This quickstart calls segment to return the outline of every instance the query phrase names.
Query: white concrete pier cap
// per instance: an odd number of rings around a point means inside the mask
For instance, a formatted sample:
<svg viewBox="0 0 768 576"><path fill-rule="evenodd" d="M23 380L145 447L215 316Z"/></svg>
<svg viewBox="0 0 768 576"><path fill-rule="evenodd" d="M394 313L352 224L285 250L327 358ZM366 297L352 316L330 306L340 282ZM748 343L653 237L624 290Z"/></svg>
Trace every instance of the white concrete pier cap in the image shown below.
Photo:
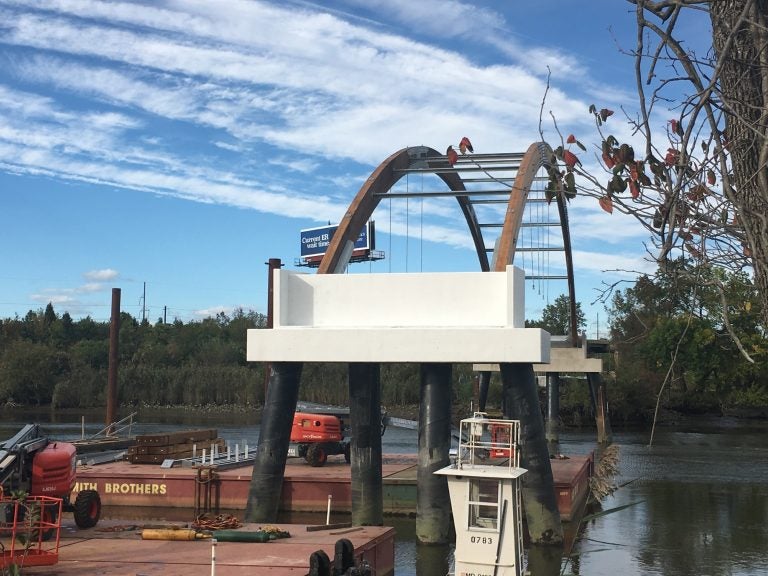
<svg viewBox="0 0 768 576"><path fill-rule="evenodd" d="M550 335L541 329L524 327L524 271L509 265L505 272L404 273L372 274L305 274L279 269L274 270L274 292L273 329L250 329L247 335L247 360L252 361L289 362L442 362L459 363L502 362L545 363L549 361Z"/></svg>

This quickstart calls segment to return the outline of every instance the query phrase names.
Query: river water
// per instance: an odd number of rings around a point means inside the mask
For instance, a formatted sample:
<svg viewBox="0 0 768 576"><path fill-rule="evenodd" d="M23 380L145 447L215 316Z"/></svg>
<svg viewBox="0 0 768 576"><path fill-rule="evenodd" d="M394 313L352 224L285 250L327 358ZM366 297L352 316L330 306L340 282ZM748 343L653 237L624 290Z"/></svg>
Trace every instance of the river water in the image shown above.
<svg viewBox="0 0 768 576"><path fill-rule="evenodd" d="M623 486L601 504L604 511L629 504L633 506L566 529L573 543L570 553L534 554L528 560L534 576L555 576L561 574L592 576L640 575L687 576L735 576L768 575L768 422L740 421L729 418L683 419L675 425L657 428L653 447L648 447L649 434L644 431L616 431L613 438L620 450L618 484ZM198 414L173 411L141 413L133 434L154 433L186 427L217 427L219 435L231 443L257 445L258 420L244 415ZM451 546L419 546L415 541L414 520L406 518L385 518L396 530L396 576L442 576L449 569ZM40 422L50 436L64 440L81 436L80 415L0 411L0 440L9 437L28 421ZM383 438L385 453L417 453L417 432L389 427ZM560 451L566 454L583 454L595 449L594 431L566 431L561 436ZM306 516L281 519L323 524L325 518ZM102 427L94 414L86 427L88 435Z"/></svg>

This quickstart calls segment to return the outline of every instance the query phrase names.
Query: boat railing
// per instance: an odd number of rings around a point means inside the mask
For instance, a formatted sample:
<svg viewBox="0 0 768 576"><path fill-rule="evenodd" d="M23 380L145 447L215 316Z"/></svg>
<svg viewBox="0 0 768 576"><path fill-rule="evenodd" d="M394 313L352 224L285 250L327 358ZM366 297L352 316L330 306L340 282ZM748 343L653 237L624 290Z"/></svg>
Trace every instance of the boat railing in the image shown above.
<svg viewBox="0 0 768 576"><path fill-rule="evenodd" d="M472 417L461 420L460 425L459 445L456 454L456 467L462 468L480 465L507 466L511 468L519 468L520 456L519 446L520 440L520 422L516 420L498 419L488 418L484 412L475 412Z"/></svg>

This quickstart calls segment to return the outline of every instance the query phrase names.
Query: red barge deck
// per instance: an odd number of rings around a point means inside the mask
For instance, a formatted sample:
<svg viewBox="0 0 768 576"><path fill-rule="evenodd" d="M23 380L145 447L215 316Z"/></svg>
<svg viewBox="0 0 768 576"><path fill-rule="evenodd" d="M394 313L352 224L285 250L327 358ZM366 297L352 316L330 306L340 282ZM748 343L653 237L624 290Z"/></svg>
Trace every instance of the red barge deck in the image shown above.
<svg viewBox="0 0 768 576"><path fill-rule="evenodd" d="M243 510L246 504L253 466L217 470L213 477L199 479L197 468L187 467L162 468L158 465L133 464L124 461L78 467L76 490L93 489L99 491L104 506L135 506L180 508L195 509L195 504L208 498L224 510ZM285 471L280 510L293 512L325 512L331 496L333 513L349 512L351 508L351 469L340 456L330 458L324 467L311 467L299 459L289 459ZM417 455L385 455L382 463L384 514L411 515L416 513ZM593 469L593 455L552 460L553 475L561 519L569 522L586 498Z"/></svg>
<svg viewBox="0 0 768 576"><path fill-rule="evenodd" d="M72 520L62 522L58 563L51 566L23 566L23 573L38 576L81 576L85 574L98 574L104 576L142 575L147 576L191 576L212 574L211 566L212 544L210 540L179 541L167 540L141 540L140 527L122 525L115 521L103 521L95 528L85 530L77 529ZM394 573L394 529L387 527L358 527L332 530L308 531L306 525L288 524L273 524L278 528L289 532L291 537L271 541L267 543L217 542L215 550L217 576L241 576L267 573L273 576L305 576L309 570L309 557L314 551L323 550L333 560L336 541L345 537L354 545L356 562L366 561L377 575L390 576ZM259 525L246 523L241 529L245 531L258 529Z"/></svg>

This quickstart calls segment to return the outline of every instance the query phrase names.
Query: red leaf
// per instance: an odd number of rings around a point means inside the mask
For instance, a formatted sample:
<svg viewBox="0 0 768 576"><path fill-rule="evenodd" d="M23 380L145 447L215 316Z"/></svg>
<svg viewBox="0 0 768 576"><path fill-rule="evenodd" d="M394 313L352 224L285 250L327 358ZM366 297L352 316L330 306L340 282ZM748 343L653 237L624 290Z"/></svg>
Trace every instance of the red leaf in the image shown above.
<svg viewBox="0 0 768 576"><path fill-rule="evenodd" d="M568 150L563 151L563 160L566 166L571 170L577 163L581 164L577 156Z"/></svg>
<svg viewBox="0 0 768 576"><path fill-rule="evenodd" d="M629 183L629 188L633 199L637 199L639 197L640 193L640 188L637 181L635 180L630 180Z"/></svg>
<svg viewBox="0 0 768 576"><path fill-rule="evenodd" d="M602 121L606 121L607 118L614 114L614 111L611 110L606 108L604 108L600 110L600 117Z"/></svg>
<svg viewBox="0 0 768 576"><path fill-rule="evenodd" d="M567 137L566 141L569 145L570 144L576 143L576 139L575 135L571 134Z"/></svg>
<svg viewBox="0 0 768 576"><path fill-rule="evenodd" d="M710 169L710 170L707 171L707 181L709 185L715 185L716 183L716 176L714 171Z"/></svg>
<svg viewBox="0 0 768 576"><path fill-rule="evenodd" d="M449 146L446 151L446 155L449 163L452 166L457 162L458 158L458 153L454 150L452 146Z"/></svg>
<svg viewBox="0 0 768 576"><path fill-rule="evenodd" d="M665 157L665 164L668 166L673 166L677 163L679 156L679 152L673 148L669 148Z"/></svg>
<svg viewBox="0 0 768 576"><path fill-rule="evenodd" d="M602 209L612 215L613 208L613 204L611 198L607 196L604 196L599 199L599 203Z"/></svg>
<svg viewBox="0 0 768 576"><path fill-rule="evenodd" d="M697 184L689 189L686 195L688 199L694 202L700 201L706 196L712 193L707 187L702 184Z"/></svg>
<svg viewBox="0 0 768 576"><path fill-rule="evenodd" d="M616 154L616 158L618 162L623 163L629 163L634 162L634 150L630 145L626 144L622 144L619 148Z"/></svg>
<svg viewBox="0 0 768 576"><path fill-rule="evenodd" d="M605 152L603 152L602 155L603 160L605 163L608 169L612 169L615 165L615 162L612 156Z"/></svg>
<svg viewBox="0 0 768 576"><path fill-rule="evenodd" d="M471 153L474 153L473 147L468 137L464 136L461 140L459 146L461 154L465 154L467 150Z"/></svg>

